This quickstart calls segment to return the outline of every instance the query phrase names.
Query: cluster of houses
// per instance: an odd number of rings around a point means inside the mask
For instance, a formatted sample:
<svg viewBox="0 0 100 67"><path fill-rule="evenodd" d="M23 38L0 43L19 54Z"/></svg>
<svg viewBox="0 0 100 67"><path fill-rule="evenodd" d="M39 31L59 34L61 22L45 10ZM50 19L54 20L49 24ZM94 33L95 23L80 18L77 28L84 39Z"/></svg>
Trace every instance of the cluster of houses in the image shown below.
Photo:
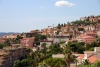
<svg viewBox="0 0 100 67"><path fill-rule="evenodd" d="M83 61L87 59L90 63L95 63L96 61L100 61L100 47L94 47L94 51L84 51L84 54L80 54L77 59L78 59L78 64L81 64Z"/></svg>
<svg viewBox="0 0 100 67"><path fill-rule="evenodd" d="M37 47L41 47L42 44L45 43L47 44L47 47L54 43L60 43L62 41L68 42L70 41L77 40L79 42L84 42L88 44L89 42L89 44L97 40L95 39L100 36L100 16L91 16L87 17L82 17L81 16L80 21L88 21L91 23L88 25L82 25L78 26L72 23L69 24L71 25L67 24L59 29L60 28L55 27L51 28L46 28L39 30L33 30L29 32L23 34L22 37L23 37L20 42L20 46L22 46L33 49L33 50L37 50L38 49L34 46L37 44L34 44L34 41L35 37L31 37L33 35L36 34L46 35L48 37L47 40L42 40L40 41L40 45ZM80 63L85 59L89 59L92 64L95 60L100 60L99 54L99 50L100 51L98 47L96 47L94 52L83 52L85 53L77 57L80 59L81 59L79 63ZM9 39L17 38L18 35L21 35L19 34L12 34L10 35L5 35L2 37L0 37L0 43L4 43L6 38L11 38ZM30 37L26 37L27 35L30 36ZM93 24L96 23L96 25ZM83 30L78 30L81 29Z"/></svg>
<svg viewBox="0 0 100 67"><path fill-rule="evenodd" d="M82 21L89 20L91 22L98 22L100 19L100 17L96 16L90 16L86 17L81 17L80 20Z"/></svg>
<svg viewBox="0 0 100 67"><path fill-rule="evenodd" d="M35 34L39 34L48 36L47 40L43 41L44 42L49 43L53 41L53 43L60 43L62 41L68 41L66 42L76 40L79 42L92 43L92 42L97 40L96 39L99 35L100 37L100 25L99 23L100 17L98 16L91 16L87 17L82 17L81 16L80 21L87 21L88 18L88 21L93 22L95 23L98 22L95 26L93 23L92 23L89 25L83 26L85 25L76 26L76 25L72 23L71 25L67 24L59 29L57 27L49 28L50 27L39 30L33 30L29 32L23 34L26 34L22 36L23 38L22 37L20 44L22 45L20 46L25 46L29 48L33 48L34 46L34 38L36 37L31 37L31 36ZM4 35L4 36L0 38L0 42L3 43L4 41L4 39L9 38L14 39L12 38L17 38L18 35L21 35L19 34L12 34L10 35ZM30 36L30 37L26 37L26 35ZM79 30L80 28L84 30ZM42 42L41 40L40 44Z"/></svg>
<svg viewBox="0 0 100 67"><path fill-rule="evenodd" d="M94 47L94 51L84 51L84 54L72 54L75 55L78 62L76 63L72 63L74 62L70 63L70 67L76 67L80 64L81 64L86 60L88 60L91 64L96 62L99 61L100 61L100 47ZM66 57L62 54L54 54L53 53L52 58L63 58Z"/></svg>

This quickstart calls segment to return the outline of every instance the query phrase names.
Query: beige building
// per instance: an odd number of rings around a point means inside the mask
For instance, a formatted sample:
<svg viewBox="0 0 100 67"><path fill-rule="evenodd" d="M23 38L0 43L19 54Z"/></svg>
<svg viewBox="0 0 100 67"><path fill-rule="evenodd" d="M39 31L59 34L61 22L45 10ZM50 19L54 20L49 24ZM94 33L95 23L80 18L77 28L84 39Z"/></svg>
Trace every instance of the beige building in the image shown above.
<svg viewBox="0 0 100 67"><path fill-rule="evenodd" d="M86 17L81 17L80 20L82 21L84 21L88 18Z"/></svg>
<svg viewBox="0 0 100 67"><path fill-rule="evenodd" d="M45 43L47 48L49 48L49 46L53 44L53 41L47 40L44 40L40 41L40 46Z"/></svg>
<svg viewBox="0 0 100 67"><path fill-rule="evenodd" d="M7 47L5 48L0 50L0 67L12 67L15 60L17 60L21 58L21 57L25 57L28 53L27 54L27 49L26 48L18 47L19 48L13 47Z"/></svg>

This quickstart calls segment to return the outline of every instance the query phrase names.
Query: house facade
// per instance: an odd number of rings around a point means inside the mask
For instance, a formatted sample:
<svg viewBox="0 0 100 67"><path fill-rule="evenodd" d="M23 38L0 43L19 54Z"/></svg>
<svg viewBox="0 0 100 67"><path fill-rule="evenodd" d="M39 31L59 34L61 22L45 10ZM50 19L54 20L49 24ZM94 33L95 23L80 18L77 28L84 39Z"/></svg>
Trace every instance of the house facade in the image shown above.
<svg viewBox="0 0 100 67"><path fill-rule="evenodd" d="M34 44L34 38L32 37L30 38L23 38L20 43L20 46L23 46L29 48L33 48Z"/></svg>
<svg viewBox="0 0 100 67"><path fill-rule="evenodd" d="M0 52L0 67L12 67L14 62L15 61L21 58L21 57L25 57L28 53L26 48L18 47L20 48L10 47L6 47L8 48L1 49Z"/></svg>
<svg viewBox="0 0 100 67"><path fill-rule="evenodd" d="M47 40L43 40L41 41L40 42L40 46L45 43L47 48L54 43L52 42L54 41Z"/></svg>
<svg viewBox="0 0 100 67"><path fill-rule="evenodd" d="M96 41L96 38L92 36L84 35L86 34L82 34L75 39L79 42L84 42L88 44L88 43L92 43L92 42Z"/></svg>
<svg viewBox="0 0 100 67"><path fill-rule="evenodd" d="M97 37L97 33L93 31L87 31L85 34L89 36L96 37Z"/></svg>

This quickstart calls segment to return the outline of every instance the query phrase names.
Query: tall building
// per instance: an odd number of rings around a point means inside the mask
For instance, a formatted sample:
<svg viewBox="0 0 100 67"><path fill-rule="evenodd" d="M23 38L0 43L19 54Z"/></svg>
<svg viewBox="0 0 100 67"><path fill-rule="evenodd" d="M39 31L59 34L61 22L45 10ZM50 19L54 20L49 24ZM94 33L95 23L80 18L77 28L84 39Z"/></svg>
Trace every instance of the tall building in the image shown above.
<svg viewBox="0 0 100 67"><path fill-rule="evenodd" d="M0 50L0 67L12 67L14 62L15 61L22 58L23 57L25 57L28 53L26 48L20 47L15 48L17 47L7 47L5 48Z"/></svg>

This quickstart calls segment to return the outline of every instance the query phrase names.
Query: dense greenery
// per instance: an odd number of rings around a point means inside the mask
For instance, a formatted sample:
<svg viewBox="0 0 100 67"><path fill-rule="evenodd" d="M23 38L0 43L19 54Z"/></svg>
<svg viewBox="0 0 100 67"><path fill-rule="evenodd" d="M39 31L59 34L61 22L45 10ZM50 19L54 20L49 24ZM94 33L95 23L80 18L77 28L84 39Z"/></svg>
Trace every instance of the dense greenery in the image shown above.
<svg viewBox="0 0 100 67"><path fill-rule="evenodd" d="M85 45L84 47L85 43L84 42L80 42L74 41L75 42L70 42L66 45L69 46L72 52L77 53L83 53L84 49L85 51Z"/></svg>
<svg viewBox="0 0 100 67"><path fill-rule="evenodd" d="M20 35L18 35L17 38L14 38L10 40L11 42L15 44L19 44L21 39L24 38Z"/></svg>
<svg viewBox="0 0 100 67"><path fill-rule="evenodd" d="M51 45L48 50L50 51L48 52L52 52L50 53L55 54L62 53L63 49L61 48L59 44L53 44L55 45Z"/></svg>
<svg viewBox="0 0 100 67"><path fill-rule="evenodd" d="M23 59L22 61L18 60L16 60L13 66L14 67L29 67L31 63L29 59ZM31 67L32 67L32 66L31 65Z"/></svg>
<svg viewBox="0 0 100 67"><path fill-rule="evenodd" d="M93 51L94 49L94 47L100 47L100 38L96 38L98 39L96 41L89 44L85 44L84 42L79 42L75 41L71 42L68 42L67 46L69 46L71 51L75 53L83 53L83 51Z"/></svg>
<svg viewBox="0 0 100 67"><path fill-rule="evenodd" d="M6 39L4 43L0 43L0 49L3 49L3 47L10 46L11 44L9 39Z"/></svg>
<svg viewBox="0 0 100 67"><path fill-rule="evenodd" d="M0 49L4 48L2 47L11 46L13 44L19 44L21 40L23 37L18 35L17 38L11 38L13 39L9 38L10 39L4 39L4 43L0 43Z"/></svg>
<svg viewBox="0 0 100 67"><path fill-rule="evenodd" d="M19 64L21 66L26 65L23 67L27 66L25 67L32 67L30 66L34 67L39 66L40 67L45 65L45 67L47 66L48 67L48 66L53 67L51 66L56 67L64 67L69 66L71 62L76 62L75 57L76 56L72 55L72 51L71 51L69 46L66 45L64 48L61 48L59 44L56 43L50 46L49 47L47 50L46 45L44 42L41 46L42 48L42 49L35 52L31 52L31 53L26 59L20 60L15 61L13 67L19 67ZM56 58L52 58L52 54L64 54L65 56L66 57L62 59Z"/></svg>
<svg viewBox="0 0 100 67"><path fill-rule="evenodd" d="M86 21L82 21L78 20L73 22L75 24L79 26L82 25L86 25L84 26L89 25L91 24L89 20L87 19Z"/></svg>
<svg viewBox="0 0 100 67"><path fill-rule="evenodd" d="M61 27L65 27L66 26L65 22L64 24L60 24L60 22L57 26L58 29L61 29Z"/></svg>
<svg viewBox="0 0 100 67"><path fill-rule="evenodd" d="M44 43L41 45L42 49L35 52L31 52L31 53L26 59L20 60L18 62L18 60L14 63L14 67L20 67L17 65L23 65L23 64L27 67L31 66L34 67L38 66L41 67L41 66L48 67L49 65L49 67L53 65L55 66L56 67L56 65L59 65L57 67L61 67L63 65L62 62L65 64L66 62L67 66L71 66L70 65L71 62L75 63L78 61L74 58L76 58L73 54L72 56L73 51L75 53L83 53L83 51L88 50L93 50L93 47L97 46L97 41L96 43L94 42L90 44L85 44L84 42L80 42L74 41L72 42L67 42L69 43L65 45L63 49L62 47L61 49L60 44L56 43L50 46L49 47L49 48L46 47L46 43ZM53 59L52 56L54 54L64 54L65 57L62 59ZM50 64L50 60L51 62L55 62L58 63L54 65L55 64ZM87 65L87 63L85 63L80 66L84 65ZM99 44L99 40L98 38L98 42ZM60 66L59 64L60 62Z"/></svg>
<svg viewBox="0 0 100 67"><path fill-rule="evenodd" d="M35 37L34 41L36 45L40 45L40 41L42 40L46 40L47 38L47 36L45 35L37 34L33 36Z"/></svg>
<svg viewBox="0 0 100 67"><path fill-rule="evenodd" d="M3 44L0 44L0 49L3 49Z"/></svg>
<svg viewBox="0 0 100 67"><path fill-rule="evenodd" d="M100 67L100 61L97 62L93 64L87 63L89 64L81 64L77 67Z"/></svg>
<svg viewBox="0 0 100 67"><path fill-rule="evenodd" d="M49 58L45 60L38 65L38 67L67 67L67 64L64 59L58 58Z"/></svg>

